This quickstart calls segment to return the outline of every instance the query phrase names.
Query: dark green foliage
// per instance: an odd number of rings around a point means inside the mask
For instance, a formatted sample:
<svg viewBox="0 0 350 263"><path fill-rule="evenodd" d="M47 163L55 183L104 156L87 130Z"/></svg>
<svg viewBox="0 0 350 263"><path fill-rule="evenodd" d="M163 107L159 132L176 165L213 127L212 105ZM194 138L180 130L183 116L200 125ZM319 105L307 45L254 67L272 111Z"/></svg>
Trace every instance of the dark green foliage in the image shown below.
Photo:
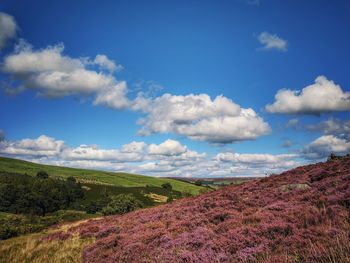
<svg viewBox="0 0 350 263"><path fill-rule="evenodd" d="M71 222L89 218L93 217L83 212L75 211L56 211L58 212L51 213L45 216L27 215L16 214L0 213L0 240L6 239L17 236L29 233L37 232L42 230L49 226L60 223L65 222Z"/></svg>
<svg viewBox="0 0 350 263"><path fill-rule="evenodd" d="M143 204L137 199L132 195L130 194L124 195L126 194L122 194L112 197L112 199L105 208L102 209L102 213L105 215L122 214L124 214L135 210L139 208L143 207Z"/></svg>
<svg viewBox="0 0 350 263"><path fill-rule="evenodd" d="M36 175L37 178L40 179L45 179L49 178L49 175L44 171L39 171Z"/></svg>
<svg viewBox="0 0 350 263"><path fill-rule="evenodd" d="M173 201L174 199L172 195L173 194L170 194L167 199L167 203L169 203Z"/></svg>
<svg viewBox="0 0 350 263"><path fill-rule="evenodd" d="M182 196L183 197L190 197L193 195L189 192L184 190L184 192L183 190L181 194Z"/></svg>
<svg viewBox="0 0 350 263"><path fill-rule="evenodd" d="M202 182L198 180L196 180L194 184L198 186L202 186Z"/></svg>
<svg viewBox="0 0 350 263"><path fill-rule="evenodd" d="M169 183L165 183L161 185L162 187L163 188L167 190L167 191L171 191L172 189L172 185Z"/></svg>
<svg viewBox="0 0 350 263"><path fill-rule="evenodd" d="M100 209L97 202L95 201L90 201L88 205L86 207L86 212L89 214L94 214L100 210Z"/></svg>
<svg viewBox="0 0 350 263"><path fill-rule="evenodd" d="M45 215L45 214L69 207L71 203L83 197L84 193L80 184L69 180L66 181L58 179L46 178L45 174L43 173L36 177L32 177L27 175L3 173L0 173L0 211L14 213L21 213L39 215Z"/></svg>

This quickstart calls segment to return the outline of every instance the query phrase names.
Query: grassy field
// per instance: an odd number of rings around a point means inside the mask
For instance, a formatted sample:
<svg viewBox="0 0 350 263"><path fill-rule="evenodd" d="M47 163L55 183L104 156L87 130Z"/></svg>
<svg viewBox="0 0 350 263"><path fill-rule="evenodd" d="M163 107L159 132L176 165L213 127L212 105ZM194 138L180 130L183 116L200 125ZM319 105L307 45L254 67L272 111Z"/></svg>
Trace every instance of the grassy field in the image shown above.
<svg viewBox="0 0 350 263"><path fill-rule="evenodd" d="M93 170L71 168L65 167L38 164L16 159L0 157L0 171L23 174L34 175L39 171L46 171L51 177L61 177L65 178L72 176L82 182L88 182L96 184L108 184L121 187L144 187L146 186L159 187L163 184L169 182L175 191L184 192L189 192L192 194L198 194L202 188L202 187L186 182L168 178L160 178L140 175L134 174L109 172Z"/></svg>

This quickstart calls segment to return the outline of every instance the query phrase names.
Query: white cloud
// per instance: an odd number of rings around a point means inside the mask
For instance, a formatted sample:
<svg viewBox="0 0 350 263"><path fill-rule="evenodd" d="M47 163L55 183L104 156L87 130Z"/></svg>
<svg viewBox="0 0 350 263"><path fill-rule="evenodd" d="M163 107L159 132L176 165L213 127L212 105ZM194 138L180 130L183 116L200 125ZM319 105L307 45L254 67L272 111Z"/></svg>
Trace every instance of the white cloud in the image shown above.
<svg viewBox="0 0 350 263"><path fill-rule="evenodd" d="M102 70L106 70L112 73L116 71L119 71L123 69L124 68L120 65L117 65L114 61L109 59L106 55L97 55L94 60L94 64L95 64L100 66Z"/></svg>
<svg viewBox="0 0 350 263"><path fill-rule="evenodd" d="M228 162L244 164L265 165L282 165L283 162L285 164L292 160L296 158L298 156L295 154L280 154L276 155L270 154L242 154L227 152L229 153L220 153L216 156L217 160L224 162Z"/></svg>
<svg viewBox="0 0 350 263"><path fill-rule="evenodd" d="M0 153L3 154L19 156L25 156L46 157L51 157L58 156L62 150L64 145L64 141L59 140L55 140L55 139L44 135L40 135L37 139L25 139L15 142L4 141L0 142Z"/></svg>
<svg viewBox="0 0 350 263"><path fill-rule="evenodd" d="M126 162L135 162L142 161L143 157L142 153L134 152L121 152L115 149L101 149L96 146L92 145L80 145L79 147L73 148L66 148L62 153L61 157L65 160L88 160L103 161Z"/></svg>
<svg viewBox="0 0 350 263"><path fill-rule="evenodd" d="M53 46L49 46L43 49L35 50L27 43L22 40L17 46L14 52L5 57L2 68L3 72L10 74L12 78L20 81L24 88L36 90L41 95L51 97L59 97L73 95L96 95L95 104L101 104L118 109L128 107L128 100L126 96L127 90L126 83L117 81L113 76L102 71L97 71L89 67L96 65L103 69L114 72L118 67L114 62L110 60L104 55L99 55L92 61L87 58L72 58L63 54L64 48L63 44Z"/></svg>
<svg viewBox="0 0 350 263"><path fill-rule="evenodd" d="M125 81L122 81L112 86L107 87L98 92L96 97L94 101L94 105L102 105L115 109L120 109L127 108L130 104L130 103L126 95L127 93L127 86Z"/></svg>
<svg viewBox="0 0 350 263"><path fill-rule="evenodd" d="M154 133L168 133L172 132L178 134L183 135L195 140L206 141L216 143L231 143L235 141L246 140L253 140L260 136L270 133L270 126L250 108L244 109L227 98L223 96L218 96L213 100L206 94L195 95L177 96L169 94L165 94L156 98L147 104L148 106L143 110L147 113L146 118L138 122L143 126L140 131L140 135L146 135Z"/></svg>
<svg viewBox="0 0 350 263"><path fill-rule="evenodd" d="M167 140L159 144L152 144L148 145L143 142L138 142L134 141L128 144L122 145L120 148L104 149L94 145L81 145L77 147L72 147L66 144L61 140L57 140L47 136L43 135L35 139L25 139L18 141L9 141L5 140L0 143L0 155L18 158L39 163L58 165L71 167L118 171L156 176L205 177L250 176L263 176L270 173L275 173L301 164L297 160L298 156L294 154L282 154L278 155L266 154L254 154L220 153L213 157L204 152L198 152L190 149L186 146L175 140Z"/></svg>
<svg viewBox="0 0 350 263"><path fill-rule="evenodd" d="M272 50L287 51L287 41L281 38L275 34L271 34L267 32L262 32L258 37L258 41L263 45L262 49L265 50Z"/></svg>
<svg viewBox="0 0 350 263"><path fill-rule="evenodd" d="M149 145L148 148L148 153L152 155L165 155L169 156L182 154L182 153L186 152L187 148L177 141L168 139L164 142L158 145L154 144Z"/></svg>
<svg viewBox="0 0 350 263"><path fill-rule="evenodd" d="M125 153L142 153L146 147L146 143L142 142L138 142L134 141L132 143L126 144L122 146L122 150L121 151Z"/></svg>
<svg viewBox="0 0 350 263"><path fill-rule="evenodd" d="M0 51L4 48L9 40L13 39L16 35L17 28L18 28L15 20L11 15L1 12L0 13Z"/></svg>
<svg viewBox="0 0 350 263"><path fill-rule="evenodd" d="M301 92L294 90L285 89L279 90L275 96L275 102L266 106L266 110L271 113L296 114L317 114L335 111L350 111L350 92L343 91L340 86L335 84L333 81L329 80L324 76L318 76L313 84L303 88Z"/></svg>
<svg viewBox="0 0 350 263"><path fill-rule="evenodd" d="M342 139L337 137L333 135L323 135L310 143L306 146L304 148L302 152L303 153L305 158L312 159L320 159L324 158L328 156L332 153L338 154L342 154L349 153L350 151L350 141L345 140L347 139Z"/></svg>

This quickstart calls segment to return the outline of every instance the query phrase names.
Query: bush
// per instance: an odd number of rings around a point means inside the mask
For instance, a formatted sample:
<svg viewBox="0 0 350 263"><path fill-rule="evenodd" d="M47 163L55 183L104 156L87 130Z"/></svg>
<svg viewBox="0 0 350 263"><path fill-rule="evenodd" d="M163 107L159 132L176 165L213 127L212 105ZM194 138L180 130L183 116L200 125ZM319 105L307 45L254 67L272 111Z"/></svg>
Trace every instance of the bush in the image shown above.
<svg viewBox="0 0 350 263"><path fill-rule="evenodd" d="M163 188L167 190L167 191L171 191L172 189L172 185L169 183L165 183L161 185L162 187Z"/></svg>
<svg viewBox="0 0 350 263"><path fill-rule="evenodd" d="M167 199L167 203L169 203L173 201L174 200L172 195L170 194Z"/></svg>
<svg viewBox="0 0 350 263"><path fill-rule="evenodd" d="M143 207L143 204L131 194L119 194L121 195L114 196L111 201L107 206L102 209L102 211L103 215L124 214L135 210L139 208Z"/></svg>
<svg viewBox="0 0 350 263"><path fill-rule="evenodd" d="M38 179L46 179L50 176L44 171L39 171L36 176Z"/></svg>
<svg viewBox="0 0 350 263"><path fill-rule="evenodd" d="M100 210L100 209L97 202L95 201L90 201L88 205L86 207L86 209L85 209L88 214L94 214Z"/></svg>

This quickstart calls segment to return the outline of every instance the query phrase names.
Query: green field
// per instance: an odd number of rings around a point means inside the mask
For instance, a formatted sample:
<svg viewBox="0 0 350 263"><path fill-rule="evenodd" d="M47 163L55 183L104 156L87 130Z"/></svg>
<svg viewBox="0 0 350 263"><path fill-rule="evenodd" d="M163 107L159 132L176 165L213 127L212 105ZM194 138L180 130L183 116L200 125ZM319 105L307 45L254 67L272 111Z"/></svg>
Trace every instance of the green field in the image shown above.
<svg viewBox="0 0 350 263"><path fill-rule="evenodd" d="M202 187L186 182L168 178L159 178L155 177L124 173L118 173L94 170L80 169L56 166L38 164L16 159L0 157L0 172L2 171L10 173L28 174L34 176L39 171L45 171L52 177L59 177L66 178L71 176L75 177L78 181L82 182L100 184L108 184L121 187L147 187L145 186L159 187L163 184L169 182L175 191L184 192L188 192L195 195L199 193Z"/></svg>

